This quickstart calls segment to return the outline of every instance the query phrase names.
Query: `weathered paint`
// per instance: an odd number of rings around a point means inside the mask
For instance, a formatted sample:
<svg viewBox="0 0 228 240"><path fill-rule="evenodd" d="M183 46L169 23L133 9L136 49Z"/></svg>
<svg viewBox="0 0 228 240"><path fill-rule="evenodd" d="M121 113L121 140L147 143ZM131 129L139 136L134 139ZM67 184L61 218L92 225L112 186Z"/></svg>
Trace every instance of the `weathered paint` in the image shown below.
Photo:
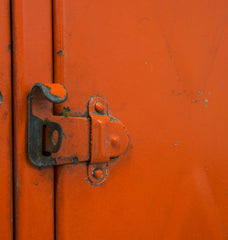
<svg viewBox="0 0 228 240"><path fill-rule="evenodd" d="M50 93L63 99L66 97L67 93L66 89L60 84L48 84L44 83L44 85L50 88Z"/></svg>

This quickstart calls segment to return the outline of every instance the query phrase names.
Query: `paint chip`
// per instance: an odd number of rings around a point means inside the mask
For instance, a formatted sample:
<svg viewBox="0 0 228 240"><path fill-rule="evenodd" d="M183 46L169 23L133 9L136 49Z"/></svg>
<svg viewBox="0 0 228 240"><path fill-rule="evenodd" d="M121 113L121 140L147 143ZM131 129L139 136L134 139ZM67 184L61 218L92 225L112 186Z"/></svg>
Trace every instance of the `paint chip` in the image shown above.
<svg viewBox="0 0 228 240"><path fill-rule="evenodd" d="M208 99L205 98L204 101L206 103L208 103Z"/></svg>
<svg viewBox="0 0 228 240"><path fill-rule="evenodd" d="M67 117L69 116L71 110L70 109L67 105L67 107L64 106L63 108L63 112L61 114L62 116Z"/></svg>
<svg viewBox="0 0 228 240"><path fill-rule="evenodd" d="M61 50L57 52L57 55L62 55L63 53L63 51Z"/></svg>
<svg viewBox="0 0 228 240"><path fill-rule="evenodd" d="M173 144L176 146L178 145L177 141Z"/></svg>
<svg viewBox="0 0 228 240"><path fill-rule="evenodd" d="M0 104L3 103L3 96L1 92L0 93Z"/></svg>
<svg viewBox="0 0 228 240"><path fill-rule="evenodd" d="M145 63L146 64L148 64L147 60Z"/></svg>

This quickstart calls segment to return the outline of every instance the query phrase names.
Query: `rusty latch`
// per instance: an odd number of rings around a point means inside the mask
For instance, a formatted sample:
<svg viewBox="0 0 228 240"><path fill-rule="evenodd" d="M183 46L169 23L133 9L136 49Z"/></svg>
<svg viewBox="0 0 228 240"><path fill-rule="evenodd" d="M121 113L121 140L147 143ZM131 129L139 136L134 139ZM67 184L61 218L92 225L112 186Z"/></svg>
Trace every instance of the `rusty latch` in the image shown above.
<svg viewBox="0 0 228 240"><path fill-rule="evenodd" d="M74 164L80 162L88 162L88 177L91 183L96 184L101 184L106 180L108 173L108 167L110 159L118 157L126 151L128 145L129 139L127 131L122 123L118 120L109 115L107 102L103 97L95 96L89 100L88 105L87 116L83 117L66 116L53 115L52 111L53 103L59 103L64 102L67 98L67 92L63 85L57 83L49 84L36 83L31 90L28 96L28 152L30 161L36 166L42 167L69 164Z"/></svg>

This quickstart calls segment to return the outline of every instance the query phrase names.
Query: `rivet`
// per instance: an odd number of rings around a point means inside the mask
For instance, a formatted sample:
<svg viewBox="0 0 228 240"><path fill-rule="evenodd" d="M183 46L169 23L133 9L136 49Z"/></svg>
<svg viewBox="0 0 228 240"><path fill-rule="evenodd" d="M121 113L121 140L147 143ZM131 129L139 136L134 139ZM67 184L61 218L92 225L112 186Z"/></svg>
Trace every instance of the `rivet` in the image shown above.
<svg viewBox="0 0 228 240"><path fill-rule="evenodd" d="M95 105L95 108L97 112L102 112L104 110L104 106L103 103L99 102L98 101Z"/></svg>
<svg viewBox="0 0 228 240"><path fill-rule="evenodd" d="M103 173L104 174L102 169L96 168L98 169L94 169L92 173L93 177L97 179L101 179L103 177Z"/></svg>
<svg viewBox="0 0 228 240"><path fill-rule="evenodd" d="M114 147L115 146L119 143L119 136L117 135L113 135L111 139L111 143Z"/></svg>

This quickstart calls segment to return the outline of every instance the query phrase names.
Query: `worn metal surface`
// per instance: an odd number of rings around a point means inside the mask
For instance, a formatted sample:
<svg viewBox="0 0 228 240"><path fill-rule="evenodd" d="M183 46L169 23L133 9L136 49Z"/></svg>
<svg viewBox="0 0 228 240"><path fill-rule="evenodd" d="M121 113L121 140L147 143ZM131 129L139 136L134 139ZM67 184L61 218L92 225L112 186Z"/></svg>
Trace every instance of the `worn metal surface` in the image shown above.
<svg viewBox="0 0 228 240"><path fill-rule="evenodd" d="M85 182L86 165L71 165L58 167L56 181L56 232L58 240L85 239L143 239L190 240L194 239L227 240L228 224L228 178L227 125L228 119L227 82L228 72L227 63L228 47L227 43L228 35L227 20L228 1L222 0L185 0L181 1L155 0L132 1L126 0L107 1L67 0L54 0L54 37L55 81L64 84L70 96L66 102L57 107L56 111L61 112L65 109L70 109L69 114L79 113L84 114L88 99L95 94L105 96L115 116L123 121L129 131L131 138L129 150L111 165L109 179L102 186L95 188Z"/></svg>
<svg viewBox="0 0 228 240"><path fill-rule="evenodd" d="M0 0L0 130L1 128L0 137L0 207L1 205L0 214L0 239L9 240L13 240L13 208L12 175L12 121L11 80L11 51L9 47L11 42L10 35L10 2L7 0Z"/></svg>
<svg viewBox="0 0 228 240"><path fill-rule="evenodd" d="M56 164L56 159L51 156L51 153L58 151L60 147L62 142L63 132L61 125L47 118L52 117L51 104L49 103L57 103L64 102L67 97L67 91L63 88L60 92L65 92L62 97L52 93L58 84L55 84L47 86L41 83L36 83L32 88L28 96L28 153L30 161L36 166L43 167L52 166ZM54 131L58 131L58 138L56 144L54 144L51 138ZM58 89L61 89L60 86L58 86Z"/></svg>

